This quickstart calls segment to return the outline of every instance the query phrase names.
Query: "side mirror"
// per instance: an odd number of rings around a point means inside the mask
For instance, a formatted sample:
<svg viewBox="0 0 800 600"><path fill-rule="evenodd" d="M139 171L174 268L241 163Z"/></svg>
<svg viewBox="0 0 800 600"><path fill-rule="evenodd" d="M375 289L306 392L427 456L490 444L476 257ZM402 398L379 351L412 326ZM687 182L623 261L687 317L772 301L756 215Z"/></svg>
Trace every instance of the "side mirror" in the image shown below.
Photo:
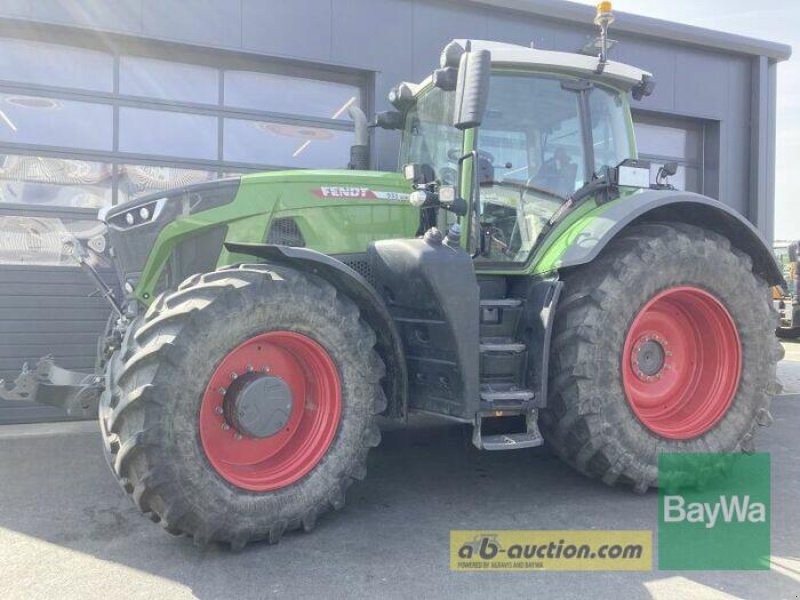
<svg viewBox="0 0 800 600"><path fill-rule="evenodd" d="M674 161L663 163L663 165L659 171L659 177L665 177L674 176L677 172L678 167L678 163Z"/></svg>
<svg viewBox="0 0 800 600"><path fill-rule="evenodd" d="M403 129L405 120L403 114L398 111L386 111L377 113L373 127L374 126L386 130L396 130Z"/></svg>
<svg viewBox="0 0 800 600"><path fill-rule="evenodd" d="M489 90L491 58L488 50L464 52L460 59L455 95L455 106L453 120L454 127L461 130L479 126L482 120L487 105Z"/></svg>

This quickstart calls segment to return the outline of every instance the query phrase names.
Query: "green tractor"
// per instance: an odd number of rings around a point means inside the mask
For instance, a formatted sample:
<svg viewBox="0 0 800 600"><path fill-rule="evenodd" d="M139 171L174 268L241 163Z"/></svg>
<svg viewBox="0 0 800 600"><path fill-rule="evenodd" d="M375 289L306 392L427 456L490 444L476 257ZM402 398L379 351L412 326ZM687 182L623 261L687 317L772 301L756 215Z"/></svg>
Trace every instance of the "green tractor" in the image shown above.
<svg viewBox="0 0 800 600"><path fill-rule="evenodd" d="M751 452L756 426L770 423L769 403L780 353L769 289L783 279L767 244L751 224L720 202L670 187L668 166L652 184L648 162L637 159L629 102L653 91L651 74L599 57L545 51L503 43L455 40L442 51L441 67L420 84L401 83L389 95L395 110L378 115L375 125L402 131L401 173L373 172L365 168L365 119L356 113L357 144L351 152L351 170L266 172L179 189L131 201L102 211L125 299L110 299L116 308L101 349L98 376L88 384L56 371L67 392L79 388L84 408L96 393L105 454L115 477L140 510L171 532L239 548L254 540L276 541L289 529L311 530L321 513L342 507L349 484L365 476L368 451L379 443L378 416L403 421L413 412L428 413L472 426L475 447L498 452L549 444L565 461L586 475L643 492L658 483L657 463L660 452ZM34 374L25 396L59 395L46 367Z"/></svg>

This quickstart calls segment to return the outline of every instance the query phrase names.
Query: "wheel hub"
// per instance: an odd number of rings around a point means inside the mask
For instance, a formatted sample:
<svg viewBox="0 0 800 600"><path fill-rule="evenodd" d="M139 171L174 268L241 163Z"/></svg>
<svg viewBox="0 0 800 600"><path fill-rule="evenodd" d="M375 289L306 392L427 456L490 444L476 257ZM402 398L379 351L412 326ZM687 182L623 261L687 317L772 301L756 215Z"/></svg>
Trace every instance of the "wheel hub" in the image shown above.
<svg viewBox="0 0 800 600"><path fill-rule="evenodd" d="M237 378L228 389L223 400L223 410L226 421L244 436L259 439L266 438L276 434L286 426L292 412L294 399L286 381L279 377L252 373Z"/></svg>
<svg viewBox="0 0 800 600"><path fill-rule="evenodd" d="M650 337L645 336L634 346L633 361L634 373L641 379L646 381L648 378L657 377L666 365L667 352L662 342Z"/></svg>

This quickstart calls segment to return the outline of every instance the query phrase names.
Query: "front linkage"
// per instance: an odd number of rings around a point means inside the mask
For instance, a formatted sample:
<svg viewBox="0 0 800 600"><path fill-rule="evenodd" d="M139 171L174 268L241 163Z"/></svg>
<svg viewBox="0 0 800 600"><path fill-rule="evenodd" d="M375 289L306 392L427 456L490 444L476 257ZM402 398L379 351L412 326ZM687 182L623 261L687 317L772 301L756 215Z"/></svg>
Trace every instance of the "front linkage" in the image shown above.
<svg viewBox="0 0 800 600"><path fill-rule="evenodd" d="M64 409L68 416L78 418L92 418L97 417L99 398L104 386L104 373L106 361L119 346L125 330L130 323L130 319L116 298L112 290L102 279L88 260L88 252L77 239L71 239L69 245L72 256L95 284L103 298L107 300L113 309L103 336L98 341L98 351L94 374L69 370L56 365L52 356L48 355L37 360L35 367L31 369L26 361L10 388L0 377L0 400L15 402L37 403Z"/></svg>

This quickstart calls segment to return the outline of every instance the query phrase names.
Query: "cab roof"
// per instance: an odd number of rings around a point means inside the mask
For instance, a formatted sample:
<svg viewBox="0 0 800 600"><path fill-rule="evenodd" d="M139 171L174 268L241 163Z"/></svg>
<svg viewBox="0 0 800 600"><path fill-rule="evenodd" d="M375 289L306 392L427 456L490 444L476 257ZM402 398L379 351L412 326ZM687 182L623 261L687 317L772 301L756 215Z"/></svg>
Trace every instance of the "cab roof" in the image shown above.
<svg viewBox="0 0 800 600"><path fill-rule="evenodd" d="M492 65L533 69L540 68L606 81L628 91L645 78L653 77L649 72L623 63L608 61L601 74L596 73L600 58L594 56L572 53L543 50L509 43L481 40L456 39L452 40L466 50L468 43L472 50L486 50L490 52Z"/></svg>

